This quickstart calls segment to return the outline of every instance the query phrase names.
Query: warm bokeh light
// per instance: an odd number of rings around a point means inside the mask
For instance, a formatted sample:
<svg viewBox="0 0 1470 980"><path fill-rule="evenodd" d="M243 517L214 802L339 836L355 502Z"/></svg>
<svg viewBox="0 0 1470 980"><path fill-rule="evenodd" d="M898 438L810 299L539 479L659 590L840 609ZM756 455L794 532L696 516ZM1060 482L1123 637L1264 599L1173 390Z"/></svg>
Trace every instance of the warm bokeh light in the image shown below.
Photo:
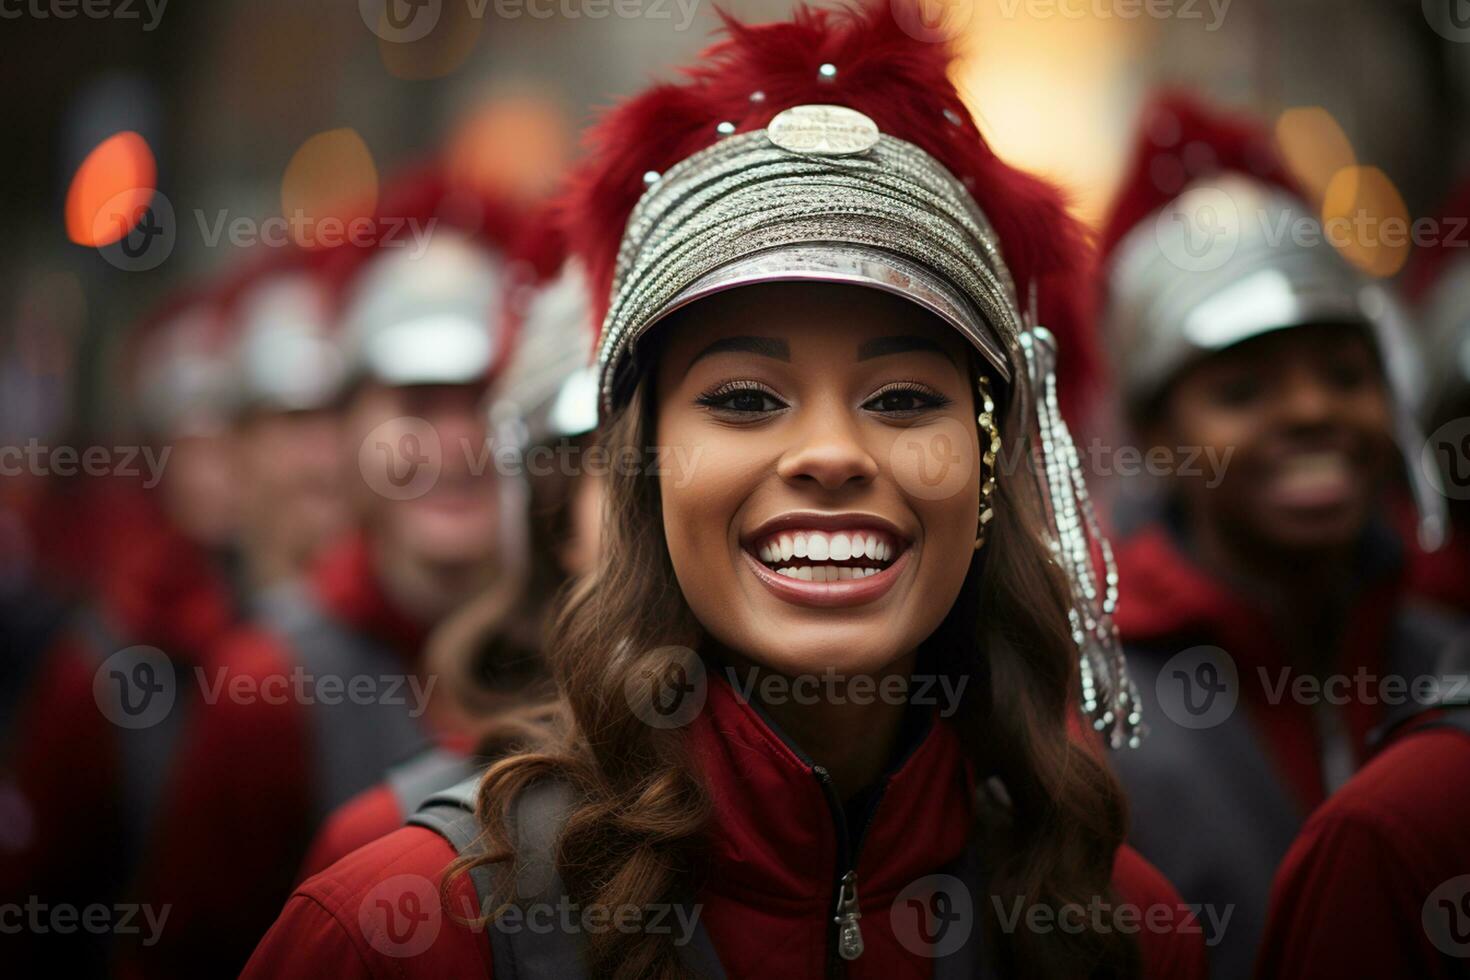
<svg viewBox="0 0 1470 980"><path fill-rule="evenodd" d="M472 3L444 2L437 7L429 6L422 9L433 14L429 21L433 26L425 35L410 41L395 41L392 30L380 30L378 37L379 56L386 70L396 78L407 81L440 78L451 74L460 68L475 49L484 26L486 7Z"/></svg>
<svg viewBox="0 0 1470 980"><path fill-rule="evenodd" d="M1322 206L1322 220L1328 240L1353 264L1368 274L1380 278L1392 276L1401 269L1410 252L1410 218L1402 197L1384 171L1375 167L1352 166L1339 170L1328 183Z"/></svg>
<svg viewBox="0 0 1470 980"><path fill-rule="evenodd" d="M553 190L570 158L573 142L570 123L560 106L542 96L525 95L496 98L473 111L462 121L448 141L447 164L454 181L523 202L540 200ZM506 147L514 147L516 152L506 152Z"/></svg>
<svg viewBox="0 0 1470 980"><path fill-rule="evenodd" d="M321 248L341 244L351 230L347 227L355 220L371 216L376 209L379 186L378 172L371 152L359 134L350 127L321 132L307 140L295 153L286 169L281 188L282 213L297 244L306 248Z"/></svg>
<svg viewBox="0 0 1470 980"><path fill-rule="evenodd" d="M96 147L80 165L69 187L65 207L66 232L73 243L90 247L103 247L124 238L143 217L156 189L156 165L154 156L145 139L136 132L126 131L111 136Z"/></svg>
<svg viewBox="0 0 1470 980"><path fill-rule="evenodd" d="M1321 200L1334 176L1344 169L1354 166L1357 161L1351 142L1332 115L1321 106L1291 108L1282 113L1275 124L1275 134L1278 145L1288 165L1312 200Z"/></svg>
<svg viewBox="0 0 1470 980"><path fill-rule="evenodd" d="M1134 122L1127 84L1131 63L1151 33L1147 23L1089 15L1072 18L1034 16L1024 4L1007 13L1002 5L975 3L968 27L957 41L961 54L952 76L990 144L1005 161L1056 180L1071 194L1077 216L1096 225L1100 222L1111 192L1124 167L1129 133Z"/></svg>

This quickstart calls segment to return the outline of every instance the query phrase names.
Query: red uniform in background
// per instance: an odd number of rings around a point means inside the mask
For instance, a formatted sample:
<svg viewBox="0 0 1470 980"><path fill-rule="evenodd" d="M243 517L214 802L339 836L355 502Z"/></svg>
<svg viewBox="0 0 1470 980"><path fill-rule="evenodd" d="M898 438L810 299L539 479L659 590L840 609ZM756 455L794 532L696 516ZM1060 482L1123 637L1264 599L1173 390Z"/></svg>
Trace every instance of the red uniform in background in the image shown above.
<svg viewBox="0 0 1470 980"><path fill-rule="evenodd" d="M236 970L277 912L317 823L334 807L378 775L381 759L407 755L430 737L397 708L358 720L330 708L302 701L298 679L342 670L316 657L316 648L305 648L289 617L269 612L222 642L198 686L213 700L203 712L180 763L180 775L160 821L160 834L171 843L150 865L136 892L152 903L170 903L174 909L166 935L152 947L129 944L125 957L129 970L140 976L181 975ZM375 579L366 542L356 534L324 555L310 577L305 596L311 607L346 636L371 649L373 658L351 669L383 668L402 676L415 670L425 628L394 609ZM344 742L325 738L316 716L326 711L328 724L349 725L352 738ZM215 875L200 872L224 862L238 870L224 889ZM406 682L401 693L406 701L418 696Z"/></svg>
<svg viewBox="0 0 1470 980"><path fill-rule="evenodd" d="M1272 889L1271 912L1257 963L1257 976L1264 980L1310 980L1355 976L1400 980L1447 980L1470 977L1470 775L1470 708L1460 707L1446 711L1460 716L1458 726L1428 715L1412 723L1311 817L1283 862Z"/></svg>

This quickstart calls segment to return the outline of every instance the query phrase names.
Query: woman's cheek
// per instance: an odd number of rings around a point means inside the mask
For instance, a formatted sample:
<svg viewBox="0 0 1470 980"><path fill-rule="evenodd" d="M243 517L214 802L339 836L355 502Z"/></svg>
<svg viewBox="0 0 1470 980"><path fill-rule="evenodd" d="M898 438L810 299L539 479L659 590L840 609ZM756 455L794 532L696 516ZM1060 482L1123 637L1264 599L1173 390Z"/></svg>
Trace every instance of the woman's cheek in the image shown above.
<svg viewBox="0 0 1470 980"><path fill-rule="evenodd" d="M967 424L947 417L898 430L887 453L888 467L894 481L905 495L916 502L958 504L964 501L978 501L979 467L978 435L973 423Z"/></svg>

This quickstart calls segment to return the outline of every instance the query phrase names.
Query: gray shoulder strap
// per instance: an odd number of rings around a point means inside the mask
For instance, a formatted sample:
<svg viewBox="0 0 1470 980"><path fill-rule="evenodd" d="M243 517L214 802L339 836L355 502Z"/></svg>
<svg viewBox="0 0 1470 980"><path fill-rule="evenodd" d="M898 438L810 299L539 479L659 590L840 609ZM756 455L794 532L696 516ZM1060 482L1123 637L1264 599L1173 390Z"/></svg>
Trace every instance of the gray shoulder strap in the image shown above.
<svg viewBox="0 0 1470 980"><path fill-rule="evenodd" d="M432 748L390 767L386 775L386 782L398 805L400 818L405 820L411 816L432 796L439 791L457 784L476 774L477 768L474 759L440 748Z"/></svg>
<svg viewBox="0 0 1470 980"><path fill-rule="evenodd" d="M378 783L387 767L421 750L428 740L417 716L426 706L416 702L429 694L399 655L374 638L353 629L326 612L300 582L278 589L258 608L262 622L285 641L294 669L303 672L314 696L307 705L306 716L310 727L315 819L320 820L358 792Z"/></svg>
<svg viewBox="0 0 1470 980"><path fill-rule="evenodd" d="M517 844L513 907L488 925L496 980L587 980L583 954L584 932L572 918L576 912L555 868L556 844L571 804L570 789L562 783L548 782L529 787L517 801L513 821ZM475 776L431 796L407 822L435 831L448 840L460 854L472 853L479 845L479 827L474 814L480 776ZM712 980L724 980L724 972L701 922L689 943L681 947L682 958L696 976ZM482 866L471 873L482 911L500 904L491 868Z"/></svg>
<svg viewBox="0 0 1470 980"><path fill-rule="evenodd" d="M1463 727L1470 722L1470 653L1470 625L1464 620L1412 602L1397 618L1394 627L1394 665L1405 676L1431 676L1439 679L1437 699L1427 704L1412 699L1391 709L1380 726L1369 735L1369 746L1374 751L1381 749L1397 730L1416 717L1438 708L1453 709L1445 711L1442 718L1429 724L1433 727Z"/></svg>

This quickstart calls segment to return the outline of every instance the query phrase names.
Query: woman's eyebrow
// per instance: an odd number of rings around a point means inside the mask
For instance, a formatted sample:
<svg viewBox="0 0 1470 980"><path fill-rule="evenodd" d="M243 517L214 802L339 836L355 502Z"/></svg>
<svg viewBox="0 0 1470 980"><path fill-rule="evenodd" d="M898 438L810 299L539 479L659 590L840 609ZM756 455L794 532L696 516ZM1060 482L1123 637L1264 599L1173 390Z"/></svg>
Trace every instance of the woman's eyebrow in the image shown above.
<svg viewBox="0 0 1470 980"><path fill-rule="evenodd" d="M729 352L740 352L751 353L787 362L791 360L790 348L786 341L774 338L754 336L733 336L714 341L699 352L690 362L691 366L702 358L715 354Z"/></svg>
<svg viewBox="0 0 1470 980"><path fill-rule="evenodd" d="M924 351L939 354L954 364L954 358L935 341L929 338L913 335L894 335L874 339L860 344L857 353L857 360L861 361L881 356L917 351Z"/></svg>

